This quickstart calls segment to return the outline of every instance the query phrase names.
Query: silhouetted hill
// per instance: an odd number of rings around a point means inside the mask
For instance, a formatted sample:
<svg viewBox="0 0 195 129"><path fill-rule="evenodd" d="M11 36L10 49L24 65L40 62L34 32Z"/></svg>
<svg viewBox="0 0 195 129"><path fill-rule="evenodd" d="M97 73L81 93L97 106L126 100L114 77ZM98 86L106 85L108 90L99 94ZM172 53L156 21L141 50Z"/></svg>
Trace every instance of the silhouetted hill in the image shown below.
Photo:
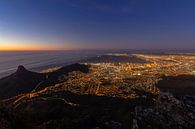
<svg viewBox="0 0 195 129"><path fill-rule="evenodd" d="M59 79L61 76L65 76L70 72L75 71L88 72L88 66L80 64L71 64L73 65L66 66L59 69L55 71L48 73L38 73L29 71L24 68L24 66L19 66L16 72L8 76L1 79L0 80L0 98L5 99L5 98L9 98L23 93L29 92L33 90L40 89L44 88L50 85L55 85L53 84L59 83Z"/></svg>
<svg viewBox="0 0 195 129"><path fill-rule="evenodd" d="M191 95L195 95L195 76L191 75L181 75L177 76L165 76L158 82L157 86L163 91L167 91L172 93L176 95L187 95L185 94Z"/></svg>
<svg viewBox="0 0 195 129"><path fill-rule="evenodd" d="M16 72L10 75L10 76L5 77L1 79L0 80L0 98L7 98L12 97L19 94L33 90L38 83L45 79L45 75L44 74L32 72L25 69L24 66L19 66Z"/></svg>
<svg viewBox="0 0 195 129"><path fill-rule="evenodd" d="M82 64L75 63L75 64L70 65L63 67L62 67L59 69L55 71L48 73L47 74L47 78L43 83L42 82L38 88L41 89L39 88L44 88L48 86L54 85L58 83L60 83L60 79L68 76L68 73L75 71L79 71L85 73L89 72L89 68L88 68L89 66Z"/></svg>
<svg viewBox="0 0 195 129"><path fill-rule="evenodd" d="M185 129L193 129L194 125L194 121L191 117L187 108L188 107L172 96L168 95L152 96L130 99L125 99L121 98L104 96L88 95L82 95L76 94L69 92L64 91L52 92L47 92L44 90L45 92L33 97L27 97L22 99L13 105L14 110L20 118L18 122L12 124L17 125L25 125L26 129L30 128L35 129L96 129L130 129L135 127L139 127L139 129L176 129L180 128ZM141 93L143 91L135 91Z"/></svg>
<svg viewBox="0 0 195 129"><path fill-rule="evenodd" d="M113 97L104 96L88 95L80 95L69 92L63 91L53 92L49 93L47 92L35 97L29 98L24 98L19 101L13 105L14 109L19 113L25 117L23 124L24 123L30 123L29 126L39 127L43 129L46 125L52 128L56 128L53 126L62 125L55 129L92 129L96 127L103 127L108 128L109 126L113 128L116 126L112 123L118 123L118 129L127 128L132 125L131 124L133 116L132 116L131 112L133 112L135 107L144 105L145 106L154 104L152 99L144 98L131 99L131 100ZM52 122L56 121L57 123L53 124L49 123ZM111 122L110 125L107 125L108 122Z"/></svg>

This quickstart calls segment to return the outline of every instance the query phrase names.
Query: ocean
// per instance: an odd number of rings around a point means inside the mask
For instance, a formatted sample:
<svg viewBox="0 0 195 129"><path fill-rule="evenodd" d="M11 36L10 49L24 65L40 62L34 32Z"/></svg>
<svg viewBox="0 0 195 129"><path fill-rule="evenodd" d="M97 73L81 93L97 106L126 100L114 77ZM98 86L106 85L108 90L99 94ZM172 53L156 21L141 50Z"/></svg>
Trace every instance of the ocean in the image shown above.
<svg viewBox="0 0 195 129"><path fill-rule="evenodd" d="M19 65L22 65L29 70L35 71L36 72L40 72L47 69L55 67L66 66L66 65L78 62L81 60L98 55L102 54L111 53L129 53L127 54L136 53L151 53L151 51L141 50L136 51L124 50L90 50L86 51L82 50L77 50L79 51L73 50L75 51L0 51L0 78L4 77L12 73L14 73ZM165 51L164 50L160 51L156 51L152 51L152 53L170 53L170 51ZM177 53L177 51L171 51L173 53Z"/></svg>
<svg viewBox="0 0 195 129"><path fill-rule="evenodd" d="M49 68L63 66L73 63L75 63L85 58L91 57L96 55L105 53L105 51L0 51L0 78L1 78L10 74L16 71L17 67L20 65L22 65L29 70L40 72Z"/></svg>

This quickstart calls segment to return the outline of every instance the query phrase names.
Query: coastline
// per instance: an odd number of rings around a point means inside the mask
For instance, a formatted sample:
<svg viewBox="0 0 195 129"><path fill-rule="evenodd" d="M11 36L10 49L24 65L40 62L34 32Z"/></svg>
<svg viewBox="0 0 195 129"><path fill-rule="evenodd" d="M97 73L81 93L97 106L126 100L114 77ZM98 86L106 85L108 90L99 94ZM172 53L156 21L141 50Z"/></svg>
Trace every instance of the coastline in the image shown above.
<svg viewBox="0 0 195 129"><path fill-rule="evenodd" d="M68 65L74 63L75 63L87 57L90 57L98 54L100 53L93 52L73 51L39 51L33 52L29 51L21 52L4 52L0 51L0 78L6 77L7 76L15 72L16 71L18 66L21 65L25 66L27 69L32 71L39 72L55 67L59 67Z"/></svg>
<svg viewBox="0 0 195 129"><path fill-rule="evenodd" d="M75 62L70 62L58 64L53 64L41 66L32 68L28 68L27 66L28 70L40 73L45 73L43 72L47 71L51 69L54 69L62 67L75 63L77 63L77 61L73 61ZM5 72L0 72L0 79L1 79L14 73L15 71L16 73L17 67L16 67L10 70L8 69L9 70L5 70Z"/></svg>

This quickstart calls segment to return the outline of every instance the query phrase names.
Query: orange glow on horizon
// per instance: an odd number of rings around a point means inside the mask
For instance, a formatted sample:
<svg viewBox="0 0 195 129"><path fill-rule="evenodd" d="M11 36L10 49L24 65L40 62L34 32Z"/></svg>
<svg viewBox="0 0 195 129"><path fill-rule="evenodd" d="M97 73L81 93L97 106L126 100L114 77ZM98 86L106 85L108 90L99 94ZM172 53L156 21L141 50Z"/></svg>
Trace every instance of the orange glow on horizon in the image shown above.
<svg viewBox="0 0 195 129"><path fill-rule="evenodd" d="M49 45L47 44L45 45L41 44L43 45L39 44L35 44L31 45L33 44L28 44L27 46L27 44L11 43L0 43L0 51L33 51L48 50L64 50L62 46L60 47L57 45Z"/></svg>

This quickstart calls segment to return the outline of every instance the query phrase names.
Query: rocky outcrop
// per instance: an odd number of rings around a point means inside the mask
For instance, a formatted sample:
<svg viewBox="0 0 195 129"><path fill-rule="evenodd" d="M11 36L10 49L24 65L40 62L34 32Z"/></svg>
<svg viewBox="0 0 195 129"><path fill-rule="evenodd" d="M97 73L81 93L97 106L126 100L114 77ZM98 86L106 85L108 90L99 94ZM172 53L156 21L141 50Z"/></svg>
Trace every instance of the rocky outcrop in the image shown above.
<svg viewBox="0 0 195 129"><path fill-rule="evenodd" d="M28 92L34 89L36 85L40 82L45 79L45 75L40 73L37 73L29 71L23 66L18 66L18 67L17 71L9 76L5 77L1 79L0 80L0 98L2 98L3 99L12 97L22 93Z"/></svg>
<svg viewBox="0 0 195 129"><path fill-rule="evenodd" d="M141 129L152 129L156 128L161 129L193 129L195 126L195 120L193 115L194 113L190 110L189 109L184 102L177 99L173 96L169 94L161 94L158 98L156 102L155 106L149 108L141 107L136 107L134 114L135 119L137 120L138 128Z"/></svg>

